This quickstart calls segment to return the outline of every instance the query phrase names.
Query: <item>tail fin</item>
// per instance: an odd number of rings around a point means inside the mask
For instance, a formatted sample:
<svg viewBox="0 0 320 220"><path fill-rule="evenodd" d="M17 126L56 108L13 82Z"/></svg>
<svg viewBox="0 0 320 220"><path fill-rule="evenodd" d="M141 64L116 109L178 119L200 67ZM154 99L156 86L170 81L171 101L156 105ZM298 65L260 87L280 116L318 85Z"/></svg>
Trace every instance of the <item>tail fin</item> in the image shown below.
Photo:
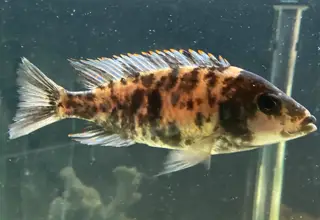
<svg viewBox="0 0 320 220"><path fill-rule="evenodd" d="M17 73L18 75L17 83L19 87L20 102L18 105L18 109L16 115L13 120L16 121L9 126L9 138L14 139L28 134L40 128L60 120L61 119L57 113L57 103L60 98L60 93L63 89L42 73L38 68L25 58L22 58L22 62L20 65Z"/></svg>

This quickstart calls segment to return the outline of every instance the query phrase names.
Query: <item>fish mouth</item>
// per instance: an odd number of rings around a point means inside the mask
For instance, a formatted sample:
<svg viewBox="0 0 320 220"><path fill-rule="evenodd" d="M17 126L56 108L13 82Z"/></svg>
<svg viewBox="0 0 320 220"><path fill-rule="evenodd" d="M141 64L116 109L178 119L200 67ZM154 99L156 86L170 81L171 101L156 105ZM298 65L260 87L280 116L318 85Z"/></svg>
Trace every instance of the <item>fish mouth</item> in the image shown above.
<svg viewBox="0 0 320 220"><path fill-rule="evenodd" d="M311 123L301 126L300 132L305 133L303 134L308 134L317 130L317 126L315 124Z"/></svg>
<svg viewBox="0 0 320 220"><path fill-rule="evenodd" d="M315 117L311 115L304 118L300 124L300 128L297 130L293 131L283 130L281 133L283 136L289 139L295 138L306 135L310 133L314 132L317 130L317 126L314 124L316 123L316 119Z"/></svg>
<svg viewBox="0 0 320 220"><path fill-rule="evenodd" d="M313 132L317 130L317 126L315 124L317 120L316 119L313 115L311 115L306 117L305 117L301 123L301 126L300 131L306 134Z"/></svg>

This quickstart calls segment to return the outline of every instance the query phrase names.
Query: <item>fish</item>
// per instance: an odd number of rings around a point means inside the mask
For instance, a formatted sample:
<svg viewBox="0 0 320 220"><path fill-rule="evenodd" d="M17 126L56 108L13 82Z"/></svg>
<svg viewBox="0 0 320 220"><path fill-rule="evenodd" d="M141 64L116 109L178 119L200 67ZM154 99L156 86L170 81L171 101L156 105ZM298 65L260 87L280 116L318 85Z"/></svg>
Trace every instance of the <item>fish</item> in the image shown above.
<svg viewBox="0 0 320 220"><path fill-rule="evenodd" d="M89 125L84 131L69 135L73 140L85 145L95 145L115 147L128 147L138 143L153 147L167 149L169 152L164 162L162 170L154 176L172 173L201 164L210 169L212 155L234 153L256 149L267 145L299 138L317 130L316 119L305 107L279 89L273 84L259 75L239 67L233 66L224 58L199 50L170 49L136 53L131 53L93 59L67 59L79 75L84 88L82 91L70 91L57 84L26 58L22 57L17 73L19 103L13 123L9 125L9 139L15 139L29 134L43 127L68 118L85 120Z"/></svg>

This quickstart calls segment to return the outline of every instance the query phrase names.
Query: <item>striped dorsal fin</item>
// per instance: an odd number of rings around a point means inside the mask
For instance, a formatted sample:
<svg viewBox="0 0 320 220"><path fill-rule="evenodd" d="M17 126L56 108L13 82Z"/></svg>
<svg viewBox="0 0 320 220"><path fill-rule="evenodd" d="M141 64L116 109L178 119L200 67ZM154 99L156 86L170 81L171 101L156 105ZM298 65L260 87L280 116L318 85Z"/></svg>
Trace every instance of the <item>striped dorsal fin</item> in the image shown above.
<svg viewBox="0 0 320 220"><path fill-rule="evenodd" d="M206 53L200 50L197 52L193 50L180 50L170 49L170 50L143 52L139 54L131 54L115 56L111 58L106 58L106 57L95 59L79 60L69 59L72 66L79 72L82 77L82 81L87 88L91 89L103 84L108 83L112 80L119 80L122 78L138 75L143 75L148 74L153 71L170 68L177 68L190 66L191 67L207 67L223 69L228 68L230 65L228 61L220 56L218 59L210 53Z"/></svg>

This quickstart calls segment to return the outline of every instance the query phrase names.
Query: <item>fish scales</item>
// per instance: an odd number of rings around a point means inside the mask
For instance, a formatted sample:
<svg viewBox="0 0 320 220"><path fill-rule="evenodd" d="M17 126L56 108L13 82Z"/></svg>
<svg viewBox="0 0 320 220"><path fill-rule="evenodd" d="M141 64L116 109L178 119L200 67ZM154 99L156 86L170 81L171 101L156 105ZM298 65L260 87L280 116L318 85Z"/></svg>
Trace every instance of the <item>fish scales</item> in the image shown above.
<svg viewBox="0 0 320 220"><path fill-rule="evenodd" d="M154 71L147 74L136 77L123 78L117 81L102 85L90 92L82 93L83 94L69 92L63 96L60 104L61 114L82 118L92 121L104 126L109 130L115 130L120 131L129 138L134 139L146 144L151 143L168 148L182 148L190 146L194 142L190 139L211 135L214 131L217 121L217 108L220 97L221 83L224 78L230 75L235 76L239 71L236 69L228 74L223 74L214 68L187 67L183 67L176 70L172 69ZM160 108L154 108L155 105Z"/></svg>
<svg viewBox="0 0 320 220"><path fill-rule="evenodd" d="M231 66L227 60L219 56L218 59L211 54L200 51L173 50L151 51L147 53L122 55L105 58L82 60L69 60L72 66L78 71L87 90L83 91L68 91L51 80L34 65L24 57L18 69L18 79L20 99L19 108L9 129L10 139L26 135L40 128L66 118L76 118L89 121L91 126L81 133L68 135L81 144L120 147L130 146L136 143L143 143L151 147L171 149L164 164L164 169L158 175L174 172L202 163L209 169L212 154L232 153L249 150L273 143L295 139L306 135L317 130L316 119L306 108L269 82L258 75L238 67Z"/></svg>

